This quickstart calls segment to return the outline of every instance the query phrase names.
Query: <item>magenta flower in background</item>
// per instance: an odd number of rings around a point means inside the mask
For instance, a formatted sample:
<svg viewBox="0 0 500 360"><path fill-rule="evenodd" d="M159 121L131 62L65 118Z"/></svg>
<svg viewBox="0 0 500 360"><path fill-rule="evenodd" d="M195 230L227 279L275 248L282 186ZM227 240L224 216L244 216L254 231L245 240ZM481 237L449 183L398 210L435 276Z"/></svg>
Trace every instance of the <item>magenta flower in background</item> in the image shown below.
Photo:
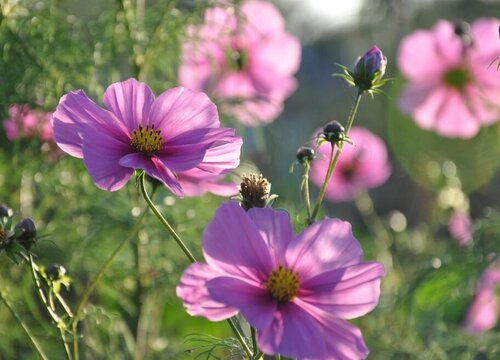
<svg viewBox="0 0 500 360"><path fill-rule="evenodd" d="M37 137L44 142L50 143L54 143L51 120L52 116L52 112L46 112L39 109L31 109L31 106L15 104L10 106L8 110L9 118L4 120L3 124L7 137L11 142L19 138L32 138Z"/></svg>
<svg viewBox="0 0 500 360"><path fill-rule="evenodd" d="M344 143L343 149L326 190L325 197L331 201L336 202L351 201L359 191L367 190L382 185L389 177L391 173L391 167L388 161L388 155L384 142L377 136L366 129L359 127L353 127L348 134L354 144ZM324 180L328 168L328 164L331 152L331 143L324 143L317 149L318 159L311 162L311 171L310 176L313 183L320 187Z"/></svg>
<svg viewBox="0 0 500 360"><path fill-rule="evenodd" d="M267 354L279 354L300 359L364 359L369 353L360 330L344 320L359 317L374 309L378 303L380 292L380 280L384 273L383 264L376 262L362 262L363 254L360 245L352 234L350 224L337 219L325 219L310 226L295 237L288 213L267 208L252 208L247 212L234 201L221 206L205 230L203 237L203 247L206 263L194 263L184 271L177 289L177 294L182 300L189 314L201 316L213 321L218 321L232 317L239 312L256 329L259 348Z"/></svg>
<svg viewBox="0 0 500 360"><path fill-rule="evenodd" d="M459 212L454 212L449 219L448 228L450 235L457 241L460 246L465 246L471 242L473 233L473 223L471 218L467 213Z"/></svg>
<svg viewBox="0 0 500 360"><path fill-rule="evenodd" d="M471 138L477 134L481 126L491 124L500 120L500 73L495 66L490 66L493 60L500 55L500 43L498 39L498 28L500 24L498 19L478 19L471 26L470 33L457 35L453 23L441 20L430 30L418 30L402 40L399 50L398 61L400 70L409 82L400 96L399 103L401 110L411 116L418 125L424 129L436 131L439 135L448 137Z"/></svg>
<svg viewBox="0 0 500 360"><path fill-rule="evenodd" d="M195 169L205 172L209 176L221 174L238 165L241 139L234 135L234 129L221 128L216 107L204 93L199 93L180 87L169 89L156 98L148 86L134 79L109 85L104 95L104 103L109 110L104 109L96 104L81 90L68 93L62 97L54 115L54 132L56 141L60 148L72 156L83 158L84 163L97 186L103 190L114 191L124 186L136 169L142 169L149 175L159 180L177 196L183 196L183 189L177 178L177 173ZM214 150L222 147L228 151L220 152Z"/></svg>
<svg viewBox="0 0 500 360"><path fill-rule="evenodd" d="M263 123L270 123L282 112L284 100L293 93L297 85L293 75L298 69L300 63L301 49L298 39L286 32L283 18L275 6L265 1L249 0L242 2L236 16L234 8L222 2L219 6L206 10L203 25L188 28L188 35L182 49L182 64L179 75L181 85L194 90L207 92L220 100L222 110L231 115L247 126L253 126Z"/></svg>
<svg viewBox="0 0 500 360"><path fill-rule="evenodd" d="M479 334L491 329L496 325L498 314L498 301L496 293L496 288L500 283L500 267L497 265L489 268L484 272L480 279L473 301L468 310L465 321L465 327L466 331L472 334Z"/></svg>

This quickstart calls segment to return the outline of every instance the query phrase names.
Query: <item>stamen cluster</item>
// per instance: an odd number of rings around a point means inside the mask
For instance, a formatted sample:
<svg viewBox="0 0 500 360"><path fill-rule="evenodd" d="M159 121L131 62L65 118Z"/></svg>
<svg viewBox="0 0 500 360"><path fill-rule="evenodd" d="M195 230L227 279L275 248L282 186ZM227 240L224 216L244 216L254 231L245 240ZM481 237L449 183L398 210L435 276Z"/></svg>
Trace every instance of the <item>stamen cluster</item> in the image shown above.
<svg viewBox="0 0 500 360"><path fill-rule="evenodd" d="M140 124L138 129L133 130L132 135L131 141L130 145L137 151L147 156L153 155L159 151L163 142L163 138L161 135L161 129L155 130L155 126L154 124L150 127L148 124L145 128Z"/></svg>
<svg viewBox="0 0 500 360"><path fill-rule="evenodd" d="M242 175L242 181L240 185L240 194L241 204L244 209L247 210L253 207L265 207L269 199L270 191L271 186L268 180L264 178L262 174L258 175L253 173L247 175L245 174Z"/></svg>
<svg viewBox="0 0 500 360"><path fill-rule="evenodd" d="M293 299L297 293L300 284L298 275L291 269L287 269L280 265L277 269L273 270L271 274L264 284L270 295L277 300L281 302L289 301Z"/></svg>

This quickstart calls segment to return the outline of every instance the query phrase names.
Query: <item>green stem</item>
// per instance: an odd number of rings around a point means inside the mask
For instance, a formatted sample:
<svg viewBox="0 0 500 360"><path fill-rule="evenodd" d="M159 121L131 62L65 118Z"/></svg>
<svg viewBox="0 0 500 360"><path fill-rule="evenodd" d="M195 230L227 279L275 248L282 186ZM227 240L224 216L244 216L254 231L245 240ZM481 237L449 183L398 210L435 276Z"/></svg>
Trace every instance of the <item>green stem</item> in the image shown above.
<svg viewBox="0 0 500 360"><path fill-rule="evenodd" d="M79 360L78 340L77 327L81 314L91 294L115 258L129 241L135 236L147 212L147 208L141 215L127 237L120 243L102 266L97 274L96 274L87 288L76 308L75 312L68 325L72 332L73 338L73 360Z"/></svg>
<svg viewBox="0 0 500 360"><path fill-rule="evenodd" d="M306 207L307 215L307 219L311 219L311 208L310 199L309 184L309 180L310 164L307 160L304 164L304 173L302 183L302 185L304 200Z"/></svg>
<svg viewBox="0 0 500 360"><path fill-rule="evenodd" d="M258 354L259 351L256 339L256 331L254 327L251 327L251 334L252 344L253 352L254 354Z"/></svg>
<svg viewBox="0 0 500 360"><path fill-rule="evenodd" d="M0 292L0 299L4 304L15 319L17 322L23 329L27 335L31 342L33 346L42 360L47 360L49 359L36 339L31 332L27 325L25 324L24 323L15 310L8 302L4 296L2 292Z"/></svg>
<svg viewBox="0 0 500 360"><path fill-rule="evenodd" d="M319 193L317 202L311 216L308 220L308 223L311 224L314 222L323 201L326 190L327 187L334 169L337 163L342 151L342 142L337 146L337 150L338 151L334 152L334 145L332 142L331 147L331 151L329 164L325 178ZM361 98L363 91L358 91L350 111L345 129L345 135L347 136L352 126Z"/></svg>
<svg viewBox="0 0 500 360"><path fill-rule="evenodd" d="M143 172L139 177L139 186L142 194L145 200L150 208L167 231L174 239L191 263L197 262L195 258L179 236L168 222L163 216L152 201L149 196L146 189L145 182L145 178L146 174ZM252 356L251 352L243 337L238 329L234 319L230 317L227 321L240 342L244 350L247 354L250 360Z"/></svg>
<svg viewBox="0 0 500 360"><path fill-rule="evenodd" d="M30 266L31 273L33 281L37 289L38 294L40 299L52 320L55 326L59 329L60 337L61 342L65 351L66 356L68 360L71 360L71 356L67 345L63 330L66 329L66 323L59 317L55 311L50 305L45 295L41 284L36 271L33 256L30 254L28 257L28 262Z"/></svg>

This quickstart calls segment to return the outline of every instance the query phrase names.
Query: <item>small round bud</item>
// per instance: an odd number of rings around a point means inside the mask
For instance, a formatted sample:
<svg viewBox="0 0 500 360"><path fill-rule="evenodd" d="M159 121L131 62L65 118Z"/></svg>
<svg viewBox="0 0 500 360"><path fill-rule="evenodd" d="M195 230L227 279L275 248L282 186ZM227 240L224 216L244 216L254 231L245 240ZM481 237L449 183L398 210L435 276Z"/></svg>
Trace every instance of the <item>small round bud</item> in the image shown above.
<svg viewBox="0 0 500 360"><path fill-rule="evenodd" d="M326 141L330 142L331 143L338 143L339 141L343 141L345 138L345 130L343 126L337 121L333 121L324 126L323 131L323 135Z"/></svg>
<svg viewBox="0 0 500 360"><path fill-rule="evenodd" d="M63 266L55 264L47 268L46 271L47 278L52 281L57 281L62 279L66 274L66 270Z"/></svg>
<svg viewBox="0 0 500 360"><path fill-rule="evenodd" d="M464 45L468 46L472 45L473 41L471 34L471 28L469 24L467 22L463 21L455 21L454 24L454 31L455 35L459 37L462 41Z"/></svg>
<svg viewBox="0 0 500 360"><path fill-rule="evenodd" d="M17 242L28 250L34 244L36 240L36 227L33 220L30 218L23 218L20 222L16 224L15 229Z"/></svg>
<svg viewBox="0 0 500 360"><path fill-rule="evenodd" d="M11 208L4 204L0 204L0 219L7 217L12 217L13 215L13 211Z"/></svg>
<svg viewBox="0 0 500 360"><path fill-rule="evenodd" d="M296 156L299 163L303 164L306 162L310 163L314 158L315 154L315 152L313 148L305 146L301 146L298 150Z"/></svg>

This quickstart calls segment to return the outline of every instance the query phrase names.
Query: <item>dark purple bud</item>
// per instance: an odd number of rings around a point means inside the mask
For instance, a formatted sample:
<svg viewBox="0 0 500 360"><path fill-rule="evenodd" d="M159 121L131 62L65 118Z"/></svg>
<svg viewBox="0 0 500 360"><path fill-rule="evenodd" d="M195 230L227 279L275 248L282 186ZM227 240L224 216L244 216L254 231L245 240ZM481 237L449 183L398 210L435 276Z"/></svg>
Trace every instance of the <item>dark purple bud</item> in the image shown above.
<svg viewBox="0 0 500 360"><path fill-rule="evenodd" d="M361 57L357 61L353 72L354 76L355 84L363 90L369 90L374 82L381 80L384 75L387 64L387 59L382 52L377 46L374 46Z"/></svg>
<svg viewBox="0 0 500 360"><path fill-rule="evenodd" d="M345 131L344 127L337 121L335 120L331 122L324 126L323 131L323 135L326 141L333 143L338 143L339 141L343 141L345 138Z"/></svg>
<svg viewBox="0 0 500 360"><path fill-rule="evenodd" d="M24 247L29 250L30 247L35 243L36 239L36 227L33 220L30 218L23 218L20 222L16 224L15 228L16 238L17 242Z"/></svg>
<svg viewBox="0 0 500 360"><path fill-rule="evenodd" d="M3 218L8 217L12 217L13 215L13 211L11 208L4 204L1 204L0 207L0 219Z"/></svg>
<svg viewBox="0 0 500 360"><path fill-rule="evenodd" d="M463 21L455 21L454 24L454 31L455 35L459 37L462 41L464 45L468 46L472 45L473 42L471 34L471 28L470 26L467 22Z"/></svg>
<svg viewBox="0 0 500 360"><path fill-rule="evenodd" d="M298 149L296 156L299 163L303 164L306 162L310 163L314 158L315 154L315 152L313 148L305 146L303 146Z"/></svg>
<svg viewBox="0 0 500 360"><path fill-rule="evenodd" d="M46 274L48 278L52 281L54 281L61 280L66 273L66 269L64 267L60 265L56 264L52 265L46 269Z"/></svg>

